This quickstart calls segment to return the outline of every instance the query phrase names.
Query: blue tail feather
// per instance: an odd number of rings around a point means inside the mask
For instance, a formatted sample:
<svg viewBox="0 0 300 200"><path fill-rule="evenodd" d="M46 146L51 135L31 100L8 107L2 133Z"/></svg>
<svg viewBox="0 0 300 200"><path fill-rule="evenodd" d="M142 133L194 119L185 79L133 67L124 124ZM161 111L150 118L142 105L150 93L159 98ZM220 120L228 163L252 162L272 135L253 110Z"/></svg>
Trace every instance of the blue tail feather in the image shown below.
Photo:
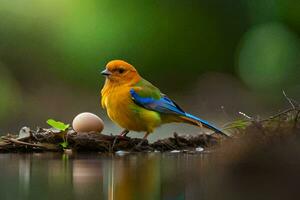
<svg viewBox="0 0 300 200"><path fill-rule="evenodd" d="M206 121L195 116L188 113L185 113L185 116L189 118L197 121L204 125L206 127L213 130L218 133L222 133L221 134L228 137L228 135L223 132L218 128Z"/></svg>

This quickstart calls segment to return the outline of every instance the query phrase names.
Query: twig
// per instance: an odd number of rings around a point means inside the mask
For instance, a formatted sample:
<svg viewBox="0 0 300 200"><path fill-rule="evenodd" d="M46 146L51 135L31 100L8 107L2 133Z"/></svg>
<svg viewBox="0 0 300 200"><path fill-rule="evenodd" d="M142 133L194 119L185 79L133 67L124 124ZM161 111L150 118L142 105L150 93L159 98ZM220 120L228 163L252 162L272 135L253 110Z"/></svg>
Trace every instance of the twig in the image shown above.
<svg viewBox="0 0 300 200"><path fill-rule="evenodd" d="M50 150L52 149L53 150L58 148L50 148L44 145L30 143L17 140L18 139L8 138L3 139L11 142L12 142L16 144L28 146L34 147L47 149Z"/></svg>
<svg viewBox="0 0 300 200"><path fill-rule="evenodd" d="M9 143L1 139L0 143L0 147L8 145Z"/></svg>
<svg viewBox="0 0 300 200"><path fill-rule="evenodd" d="M290 104L291 105L294 110L296 107L292 101L286 94L284 90L282 90L284 96Z"/></svg>
<svg viewBox="0 0 300 200"><path fill-rule="evenodd" d="M274 115L264 119L263 119L258 122L262 122L274 119L281 116L282 115L286 114L297 109L293 108L290 108L288 109L287 109Z"/></svg>

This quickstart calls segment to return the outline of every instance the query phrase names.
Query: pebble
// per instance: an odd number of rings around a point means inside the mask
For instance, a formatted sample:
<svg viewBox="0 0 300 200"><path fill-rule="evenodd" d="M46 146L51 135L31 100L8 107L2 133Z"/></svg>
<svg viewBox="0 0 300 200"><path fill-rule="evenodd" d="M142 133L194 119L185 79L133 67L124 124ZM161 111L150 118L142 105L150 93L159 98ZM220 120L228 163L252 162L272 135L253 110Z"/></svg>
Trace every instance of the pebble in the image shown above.
<svg viewBox="0 0 300 200"><path fill-rule="evenodd" d="M22 139L30 137L30 128L26 127L22 127L19 132L18 138L16 139Z"/></svg>
<svg viewBox="0 0 300 200"><path fill-rule="evenodd" d="M198 147L194 150L197 152L200 152L204 151L204 148L200 147Z"/></svg>
<svg viewBox="0 0 300 200"><path fill-rule="evenodd" d="M170 151L170 153L180 153L182 151L178 150L174 150Z"/></svg>
<svg viewBox="0 0 300 200"><path fill-rule="evenodd" d="M117 151L114 153L120 156L123 156L130 153L130 152L120 150L118 151Z"/></svg>

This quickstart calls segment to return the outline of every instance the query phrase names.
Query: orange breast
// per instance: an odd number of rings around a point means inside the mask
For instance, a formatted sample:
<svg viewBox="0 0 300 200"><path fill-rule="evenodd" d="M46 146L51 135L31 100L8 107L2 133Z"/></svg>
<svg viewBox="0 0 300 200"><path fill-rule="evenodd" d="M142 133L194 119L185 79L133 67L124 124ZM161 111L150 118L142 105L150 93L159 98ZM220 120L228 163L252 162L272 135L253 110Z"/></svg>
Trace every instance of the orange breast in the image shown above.
<svg viewBox="0 0 300 200"><path fill-rule="evenodd" d="M145 109L135 104L132 99L129 92L131 87L127 87L121 86L123 87L113 87L102 90L102 98L101 102L103 107L106 108L109 118L114 122L126 129L136 131L141 131L152 132L155 127L159 126L161 122L160 115L156 112Z"/></svg>

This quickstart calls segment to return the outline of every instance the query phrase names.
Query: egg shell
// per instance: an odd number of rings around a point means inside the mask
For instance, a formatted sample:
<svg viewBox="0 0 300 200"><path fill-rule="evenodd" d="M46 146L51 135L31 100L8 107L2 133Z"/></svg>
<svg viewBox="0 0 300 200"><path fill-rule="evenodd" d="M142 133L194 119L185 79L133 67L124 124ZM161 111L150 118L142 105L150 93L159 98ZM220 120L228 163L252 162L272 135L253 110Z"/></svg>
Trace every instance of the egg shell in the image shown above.
<svg viewBox="0 0 300 200"><path fill-rule="evenodd" d="M77 115L73 120L72 124L73 128L77 133L86 132L100 132L103 130L104 126L103 120L95 114L87 112L85 112Z"/></svg>

